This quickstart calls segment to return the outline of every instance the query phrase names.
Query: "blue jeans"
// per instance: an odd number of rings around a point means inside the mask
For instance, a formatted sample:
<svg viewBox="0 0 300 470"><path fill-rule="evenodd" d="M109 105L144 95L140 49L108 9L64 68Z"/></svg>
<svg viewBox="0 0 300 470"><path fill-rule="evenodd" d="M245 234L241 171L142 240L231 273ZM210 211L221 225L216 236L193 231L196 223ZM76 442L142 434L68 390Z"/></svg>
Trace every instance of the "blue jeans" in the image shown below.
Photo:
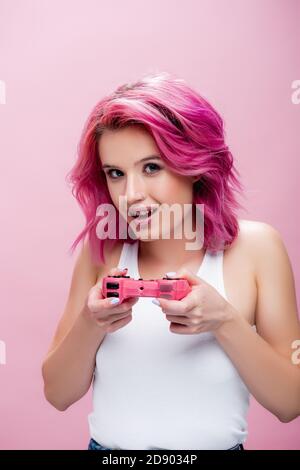
<svg viewBox="0 0 300 470"><path fill-rule="evenodd" d="M115 450L113 449L107 448L103 446L97 442L92 438L91 438L89 443L88 450ZM244 450L243 444L236 444L238 445L226 450Z"/></svg>

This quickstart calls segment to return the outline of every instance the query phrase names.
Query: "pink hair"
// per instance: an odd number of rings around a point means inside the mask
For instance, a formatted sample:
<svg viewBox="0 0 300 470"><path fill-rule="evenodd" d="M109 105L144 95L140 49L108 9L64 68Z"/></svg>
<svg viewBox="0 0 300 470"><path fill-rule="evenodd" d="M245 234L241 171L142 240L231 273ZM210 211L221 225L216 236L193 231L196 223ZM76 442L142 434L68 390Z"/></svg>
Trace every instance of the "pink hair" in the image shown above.
<svg viewBox="0 0 300 470"><path fill-rule="evenodd" d="M66 180L72 184L72 193L80 205L85 215L86 224L71 246L72 253L79 242L88 236L94 261L104 263L104 240L97 238L96 227L99 221L96 210L99 205L105 203L113 204L108 190L97 147L100 138L105 129L116 130L132 125L142 125L153 137L160 151L161 157L172 170L182 175L198 175L199 179L194 185L194 203L204 204L204 241L203 248L213 252L230 246L237 236L239 228L235 211L243 206L238 202L234 193L242 193L243 187L239 180L239 173L234 166L232 154L225 142L223 120L211 104L182 80L165 72L147 74L136 82L122 85L116 91L100 100L92 110L85 124L78 147L78 158L73 168L67 175ZM120 243L119 239L106 239L109 244ZM125 241L132 244L134 240L129 237ZM118 238L118 221L115 234Z"/></svg>

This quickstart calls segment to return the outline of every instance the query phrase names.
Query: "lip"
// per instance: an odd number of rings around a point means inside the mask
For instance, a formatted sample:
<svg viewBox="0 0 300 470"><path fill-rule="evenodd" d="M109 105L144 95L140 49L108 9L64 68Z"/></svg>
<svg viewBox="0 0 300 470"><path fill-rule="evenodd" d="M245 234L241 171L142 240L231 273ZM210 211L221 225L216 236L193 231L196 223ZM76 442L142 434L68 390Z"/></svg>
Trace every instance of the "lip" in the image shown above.
<svg viewBox="0 0 300 470"><path fill-rule="evenodd" d="M157 212L158 208L154 208L154 210L149 217L141 219L138 218L140 217L132 217L133 220L136 221L136 226L142 227L148 224L149 221L156 212Z"/></svg>
<svg viewBox="0 0 300 470"><path fill-rule="evenodd" d="M158 207L154 205L154 206L148 205L150 206L144 206L138 207L134 209L134 212L144 212L152 210L154 211L151 215L155 212ZM131 216L129 212L128 211L128 216L133 218L135 219L136 217Z"/></svg>

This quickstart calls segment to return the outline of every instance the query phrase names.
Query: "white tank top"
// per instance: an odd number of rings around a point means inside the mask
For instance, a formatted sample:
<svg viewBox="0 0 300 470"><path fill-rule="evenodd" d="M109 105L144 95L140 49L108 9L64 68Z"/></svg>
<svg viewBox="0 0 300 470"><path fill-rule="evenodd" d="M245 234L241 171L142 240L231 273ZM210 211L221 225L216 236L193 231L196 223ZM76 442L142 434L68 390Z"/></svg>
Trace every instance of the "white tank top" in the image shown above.
<svg viewBox="0 0 300 470"><path fill-rule="evenodd" d="M168 449L175 450L228 449L239 443L244 443L247 437L247 415L249 403L249 392L233 364L211 332L189 335L176 334L169 331L170 322L166 319L160 307L153 305L151 297L139 299L132 309L132 321L121 329L106 335L97 352L93 392L93 411L88 417L90 436L103 446L113 449ZM213 254L207 250L197 275L213 286L226 299L223 277L223 251ZM133 244L124 243L118 267L128 267L128 275L137 279L141 277L138 271L138 240Z"/></svg>

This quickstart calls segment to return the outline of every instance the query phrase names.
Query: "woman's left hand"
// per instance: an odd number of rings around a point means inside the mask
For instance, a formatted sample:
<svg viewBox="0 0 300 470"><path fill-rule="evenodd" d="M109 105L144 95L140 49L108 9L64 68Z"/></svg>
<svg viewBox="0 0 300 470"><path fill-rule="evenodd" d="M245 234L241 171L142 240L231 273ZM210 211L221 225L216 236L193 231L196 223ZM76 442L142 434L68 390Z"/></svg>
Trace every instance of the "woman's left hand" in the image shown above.
<svg viewBox="0 0 300 470"><path fill-rule="evenodd" d="M185 279L189 282L192 290L186 297L180 300L169 300L161 298L156 299L159 303L163 311L166 315L166 319L170 321L170 331L179 334L196 334L204 332L217 330L222 324L233 319L236 312L223 296L221 296L217 290L209 284L188 270L184 268L176 273L173 277Z"/></svg>

